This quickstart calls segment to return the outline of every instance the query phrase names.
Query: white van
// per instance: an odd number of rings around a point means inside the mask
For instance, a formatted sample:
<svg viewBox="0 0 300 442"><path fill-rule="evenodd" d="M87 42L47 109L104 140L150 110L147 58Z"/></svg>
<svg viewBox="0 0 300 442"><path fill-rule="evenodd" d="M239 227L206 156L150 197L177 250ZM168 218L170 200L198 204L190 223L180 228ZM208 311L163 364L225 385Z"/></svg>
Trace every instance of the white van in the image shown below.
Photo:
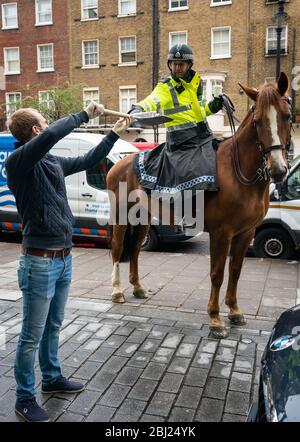
<svg viewBox="0 0 300 442"><path fill-rule="evenodd" d="M74 234L76 235L95 236L101 239L107 239L107 226L105 222L100 226L97 221L99 218L103 221L109 219L109 204L108 195L106 189L106 176L108 171L118 160L131 153L138 152L137 148L122 139L118 139L107 157L91 169L74 174L65 178L69 204L75 219ZM0 229L5 230L13 230L17 231L21 230L21 221L17 212L15 200L6 183L6 173L4 165L6 157L14 150L14 137L9 134L0 134ZM57 143L49 152L54 155L68 157L77 157L85 154L98 144L104 137L104 135L84 132L73 132Z"/></svg>
<svg viewBox="0 0 300 442"><path fill-rule="evenodd" d="M253 244L253 250L255 255L259 257L278 258L285 259L290 258L294 251L300 249L300 154L292 161L290 174L286 182L277 185L271 184L270 189L270 206L262 224L257 229Z"/></svg>

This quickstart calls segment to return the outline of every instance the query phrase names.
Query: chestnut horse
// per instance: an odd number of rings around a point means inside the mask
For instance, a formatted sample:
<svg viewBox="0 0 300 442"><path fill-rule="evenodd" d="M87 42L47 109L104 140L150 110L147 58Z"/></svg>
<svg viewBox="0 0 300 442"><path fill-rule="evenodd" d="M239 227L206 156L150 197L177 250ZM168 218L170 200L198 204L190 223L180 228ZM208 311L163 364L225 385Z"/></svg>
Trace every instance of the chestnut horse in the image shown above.
<svg viewBox="0 0 300 442"><path fill-rule="evenodd" d="M237 286L245 254L254 235L256 226L261 223L269 207L269 181L280 182L288 176L287 149L290 141L291 121L291 112L289 100L285 95L288 88L288 80L286 74L282 73L277 83L266 83L257 90L241 84L239 85L254 103L234 136L221 142L217 151L217 174L220 191L214 192L205 192L205 229L210 235L211 277L211 292L207 310L211 320L209 326L212 337L225 338L229 333L219 314L219 292L223 282L225 262L229 253L230 258L228 283L225 302L229 309L228 317L231 325L240 326L246 323L237 301ZM144 225L124 225L114 224L112 231L112 248L113 270L112 279L113 289L112 298L113 302L126 302L120 284L120 271L119 264L124 253L128 255L130 262L130 282L133 286L133 295L141 299L147 296L139 280L138 267L138 259L143 239L149 227ZM124 198L119 196L119 182L126 182L128 193L141 188L132 166L134 154L120 160L110 171L107 177L107 185L116 202L115 214L117 214ZM152 214L148 213L150 220Z"/></svg>

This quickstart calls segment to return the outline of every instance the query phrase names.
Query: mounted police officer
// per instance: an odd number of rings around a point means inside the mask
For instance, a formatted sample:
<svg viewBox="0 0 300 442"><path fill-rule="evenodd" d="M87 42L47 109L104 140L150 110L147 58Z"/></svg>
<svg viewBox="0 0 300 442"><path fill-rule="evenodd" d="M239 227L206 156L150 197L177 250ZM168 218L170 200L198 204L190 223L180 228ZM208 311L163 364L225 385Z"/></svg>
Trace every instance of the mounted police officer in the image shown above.
<svg viewBox="0 0 300 442"><path fill-rule="evenodd" d="M173 119L165 124L167 133L166 142L149 152L142 152L137 156L134 167L140 182L144 189L154 190L162 194L174 194L186 189L217 190L215 152L213 148L213 136L206 121L206 117L219 111L222 107L222 97L216 97L211 101L206 103L203 92L203 85L200 74L192 69L194 60L192 48L185 44L178 44L171 48L168 55L168 66L171 74L160 80L150 95L132 107L129 113L156 111Z"/></svg>

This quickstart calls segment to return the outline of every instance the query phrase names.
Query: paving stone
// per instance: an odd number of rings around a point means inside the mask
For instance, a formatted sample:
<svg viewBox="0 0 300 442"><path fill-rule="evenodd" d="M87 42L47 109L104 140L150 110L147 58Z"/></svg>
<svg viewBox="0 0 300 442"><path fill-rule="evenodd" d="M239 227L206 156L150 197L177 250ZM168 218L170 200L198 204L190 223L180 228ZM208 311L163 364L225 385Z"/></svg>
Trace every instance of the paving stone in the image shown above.
<svg viewBox="0 0 300 442"><path fill-rule="evenodd" d="M207 398L202 398L200 406L195 419L196 421L205 422L220 422L222 418L223 409L224 405L224 402L220 400Z"/></svg>
<svg viewBox="0 0 300 442"><path fill-rule="evenodd" d="M183 336L182 334L170 333L169 332L167 336L164 340L161 345L163 347L174 348L174 349L179 346L180 341L182 340Z"/></svg>
<svg viewBox="0 0 300 442"><path fill-rule="evenodd" d="M171 373L166 373L161 382L159 385L158 390L163 391L164 391L171 393L176 393L178 392L183 381L184 376L179 374Z"/></svg>
<svg viewBox="0 0 300 442"><path fill-rule="evenodd" d="M87 361L72 375L76 378L78 378L90 380L101 367L102 364L97 362L91 362Z"/></svg>
<svg viewBox="0 0 300 442"><path fill-rule="evenodd" d="M91 390L96 390L102 392L103 392L110 386L113 381L116 375L113 373L105 371L102 368L95 376L92 380L88 383L87 388Z"/></svg>
<svg viewBox="0 0 300 442"><path fill-rule="evenodd" d="M146 410L147 415L148 414L158 415L160 416L167 417L175 400L176 396L175 394L163 392L156 392L153 397L149 405Z"/></svg>
<svg viewBox="0 0 300 442"><path fill-rule="evenodd" d="M154 361L161 363L169 363L174 353L174 349L168 348L159 348L155 354L153 358Z"/></svg>
<svg viewBox="0 0 300 442"><path fill-rule="evenodd" d="M177 400L176 402L176 406L179 406L188 408L192 409L196 409L199 403L200 399L202 395L203 389L201 388L196 387L184 386L181 390Z"/></svg>
<svg viewBox="0 0 300 442"><path fill-rule="evenodd" d="M99 398L101 394L102 393L98 391L84 390L84 391L80 393L77 397L71 404L68 408L68 411L78 413L84 415L88 415L88 414L96 403Z"/></svg>
<svg viewBox="0 0 300 442"><path fill-rule="evenodd" d="M82 422L84 418L84 416L70 412L66 411L67 412L63 412L63 414L58 418L56 422Z"/></svg>
<svg viewBox="0 0 300 442"><path fill-rule="evenodd" d="M162 376L164 372L166 369L166 365L162 364L153 363L149 363L149 364L145 369L141 376L141 378L156 380L159 380Z"/></svg>
<svg viewBox="0 0 300 442"><path fill-rule="evenodd" d="M94 353L88 357L90 361L102 362L106 362L116 350L115 348L107 347L102 347L102 346L97 350Z"/></svg>
<svg viewBox="0 0 300 442"><path fill-rule="evenodd" d="M119 348L125 341L126 340L126 336L119 335L113 334L107 339L103 342L102 346L105 347Z"/></svg>
<svg viewBox="0 0 300 442"><path fill-rule="evenodd" d="M170 418L167 420L170 422L192 422L195 414L195 410L186 408L178 407L175 406L172 410L171 413Z"/></svg>
<svg viewBox="0 0 300 442"><path fill-rule="evenodd" d="M157 339L147 339L143 344L140 349L141 351L154 353L159 348L161 341Z"/></svg>
<svg viewBox="0 0 300 442"><path fill-rule="evenodd" d="M204 396L216 399L223 399L223 401L226 397L227 390L229 381L226 379L219 378L209 377L206 385L204 391Z"/></svg>
<svg viewBox="0 0 300 442"><path fill-rule="evenodd" d="M125 342L116 352L115 354L119 356L130 357L131 357L138 348L140 344L133 343L129 343Z"/></svg>
<svg viewBox="0 0 300 442"><path fill-rule="evenodd" d="M120 371L127 362L129 360L126 358L117 356L113 356L109 358L107 362L106 362L102 365L101 370L102 370L109 373L116 374Z"/></svg>
<svg viewBox="0 0 300 442"><path fill-rule="evenodd" d="M135 327L124 326L122 326L118 328L114 333L114 334L124 336L128 336L133 332L134 328Z"/></svg>
<svg viewBox="0 0 300 442"><path fill-rule="evenodd" d="M230 377L231 372L232 368L232 363L222 362L215 361L212 365L210 374L212 377L216 377L225 378L229 379Z"/></svg>
<svg viewBox="0 0 300 442"><path fill-rule="evenodd" d="M233 362L235 354L235 350L232 348L224 347L220 347L217 352L215 359L216 361L229 362Z"/></svg>
<svg viewBox="0 0 300 442"><path fill-rule="evenodd" d="M189 358L193 357L195 351L197 347L195 344L193 344L184 342L182 343L181 343L176 353L176 356Z"/></svg>
<svg viewBox="0 0 300 442"><path fill-rule="evenodd" d="M185 378L184 383L185 385L189 385L197 387L202 387L205 385L209 370L205 369L199 368L190 367Z"/></svg>
<svg viewBox="0 0 300 442"><path fill-rule="evenodd" d="M183 358L179 357L175 357L172 361L170 365L167 370L169 372L177 373L181 374L185 374L191 362L191 359Z"/></svg>
<svg viewBox="0 0 300 442"><path fill-rule="evenodd" d="M92 333L87 331L80 331L73 336L70 339L71 342L77 342L81 344L82 344L88 340L92 335Z"/></svg>
<svg viewBox="0 0 300 442"><path fill-rule="evenodd" d="M229 389L234 391L245 392L250 393L251 389L252 375L250 374L245 373L233 372L231 377Z"/></svg>
<svg viewBox="0 0 300 442"><path fill-rule="evenodd" d="M242 372L247 373L252 373L253 371L253 367L254 363L253 359L240 356L237 356L235 360L234 369L234 371Z"/></svg>
<svg viewBox="0 0 300 442"><path fill-rule="evenodd" d="M153 380L147 379L141 379L137 381L137 382L130 392L128 396L130 398L136 399L142 401L149 401L149 400L157 386L157 382Z"/></svg>
<svg viewBox="0 0 300 442"><path fill-rule="evenodd" d="M254 357L256 352L256 344L254 343L246 344L242 342L241 341L238 345L237 354L241 356L252 357Z"/></svg>
<svg viewBox="0 0 300 442"><path fill-rule="evenodd" d="M104 406L96 405L93 409L92 411L85 420L85 422L109 422L116 411L116 409L114 408Z"/></svg>
<svg viewBox="0 0 300 442"><path fill-rule="evenodd" d="M140 422L151 422L149 423L156 422L165 422L165 419L163 417L159 416L147 415L149 414L145 414L141 416Z"/></svg>
<svg viewBox="0 0 300 442"><path fill-rule="evenodd" d="M245 422L245 416L237 415L232 414L224 413L222 421L225 422Z"/></svg>
<svg viewBox="0 0 300 442"><path fill-rule="evenodd" d="M70 403L69 401L52 397L43 405L43 407L48 414L52 422L53 421L54 421L66 410Z"/></svg>
<svg viewBox="0 0 300 442"><path fill-rule="evenodd" d="M124 385L114 384L109 387L109 388L106 392L100 399L98 402L100 406L101 405L113 407L119 407L127 395L130 390L130 387Z"/></svg>
<svg viewBox="0 0 300 442"><path fill-rule="evenodd" d="M237 392L233 391L229 391L228 393L226 402L225 407L225 412L231 414L247 415L249 409L249 405L250 395L246 393Z"/></svg>
<svg viewBox="0 0 300 442"><path fill-rule="evenodd" d="M188 332L184 329L182 332L184 334L184 338L182 342L182 343L187 344L194 344L198 345L201 340L201 336L197 336L189 331Z"/></svg>
<svg viewBox="0 0 300 442"><path fill-rule="evenodd" d="M134 353L127 363L127 365L141 368L145 368L149 362L151 358L152 354L139 351L136 351L138 352Z"/></svg>
<svg viewBox="0 0 300 442"><path fill-rule="evenodd" d="M191 365L196 367L200 367L204 368L209 369L212 363L213 357L214 355L211 353L197 353L194 358Z"/></svg>
<svg viewBox="0 0 300 442"><path fill-rule="evenodd" d="M63 361L69 357L72 354L79 348L81 344L78 342L74 343L70 341L68 341L59 348L59 358L62 362Z"/></svg>
<svg viewBox="0 0 300 442"><path fill-rule="evenodd" d="M140 330L134 330L127 339L126 342L130 343L134 343L139 344L143 343L148 336L149 332L148 331Z"/></svg>
<svg viewBox="0 0 300 442"><path fill-rule="evenodd" d="M66 359L64 361L64 365L68 365L72 367L80 367L89 357L91 353L90 351L85 350L81 348L79 348Z"/></svg>
<svg viewBox="0 0 300 442"><path fill-rule="evenodd" d="M199 353L215 353L216 350L218 345L218 341L214 340L204 339L202 339L199 349Z"/></svg>
<svg viewBox="0 0 300 442"><path fill-rule="evenodd" d="M118 384L128 385L129 386L133 386L139 378L143 370L138 368L130 367L124 367L117 377L114 382Z"/></svg>
<svg viewBox="0 0 300 442"><path fill-rule="evenodd" d="M133 399L125 399L121 406L118 410L113 420L122 422L126 422L130 421L137 422L147 405L147 403L142 401L138 401Z"/></svg>

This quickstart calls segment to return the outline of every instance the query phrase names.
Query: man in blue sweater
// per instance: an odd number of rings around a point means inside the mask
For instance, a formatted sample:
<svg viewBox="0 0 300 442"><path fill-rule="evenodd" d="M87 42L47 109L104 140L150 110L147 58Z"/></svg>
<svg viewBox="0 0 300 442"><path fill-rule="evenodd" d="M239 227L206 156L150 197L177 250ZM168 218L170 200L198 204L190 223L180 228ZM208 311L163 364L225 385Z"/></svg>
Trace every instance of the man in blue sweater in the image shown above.
<svg viewBox="0 0 300 442"><path fill-rule="evenodd" d="M62 392L67 393L77 393L85 389L81 383L68 380L62 376L58 353L59 335L72 277L72 233L73 217L68 203L64 177L90 168L105 158L122 132L133 121L131 117L119 120L105 138L94 148L85 155L75 158L66 158L54 156L48 153L57 142L83 123L104 113L104 107L92 101L84 110L76 114L72 114L49 125L41 114L30 108L17 110L10 118L8 122L9 129L18 141L14 152L7 158L6 165L8 186L15 197L18 211L22 219L23 229L22 253L20 259L18 271L18 279L23 298L23 319L22 328L17 347L14 371L16 382L16 399L15 411L29 422L46 422L50 420L46 411L37 404L35 397L35 381L34 366L37 349L39 349L39 362L42 374L42 393Z"/></svg>

